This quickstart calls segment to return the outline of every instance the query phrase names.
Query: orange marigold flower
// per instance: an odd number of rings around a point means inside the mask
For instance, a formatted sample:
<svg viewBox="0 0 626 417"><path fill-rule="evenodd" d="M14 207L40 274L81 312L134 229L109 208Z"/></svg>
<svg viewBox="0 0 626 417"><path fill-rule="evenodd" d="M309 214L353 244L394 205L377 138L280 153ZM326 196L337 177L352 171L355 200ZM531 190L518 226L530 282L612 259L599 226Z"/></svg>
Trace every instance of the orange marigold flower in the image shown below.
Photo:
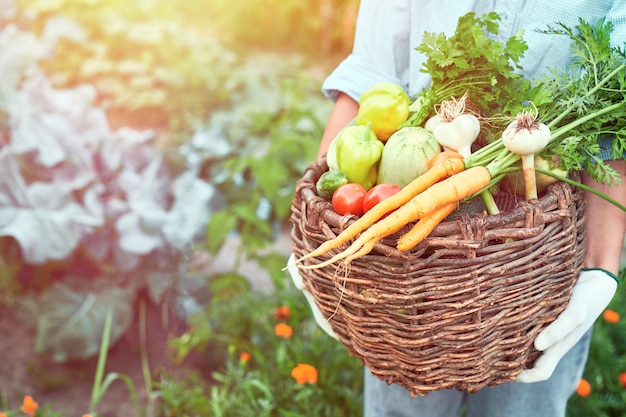
<svg viewBox="0 0 626 417"><path fill-rule="evenodd" d="M278 336L284 337L284 338L288 339L292 336L293 332L293 329L288 325L284 323L279 323L275 325L275 334Z"/></svg>
<svg viewBox="0 0 626 417"><path fill-rule="evenodd" d="M620 318L620 317L619 313L611 309L605 309L603 313L603 317L607 322L612 323L614 324L619 322Z"/></svg>
<svg viewBox="0 0 626 417"><path fill-rule="evenodd" d="M619 372L618 379L619 381L624 388L626 388L626 372L621 372L620 374Z"/></svg>
<svg viewBox="0 0 626 417"><path fill-rule="evenodd" d="M23 404L21 408L21 411L26 414L30 417L34 417L35 413L38 408L38 403L34 401L32 397L30 396L25 396L23 400Z"/></svg>
<svg viewBox="0 0 626 417"><path fill-rule="evenodd" d="M93 417L89 414L84 414L83 417Z"/></svg>
<svg viewBox="0 0 626 417"><path fill-rule="evenodd" d="M291 375L295 380L297 384L303 384L307 383L316 384L318 381L318 372L316 368L312 365L300 363L291 370Z"/></svg>
<svg viewBox="0 0 626 417"><path fill-rule="evenodd" d="M243 351L242 353L241 351L239 358L240 362L245 363L249 362L251 359L251 354L245 351Z"/></svg>
<svg viewBox="0 0 626 417"><path fill-rule="evenodd" d="M581 378L577 387L576 391L578 395L584 398L588 397L591 393L592 391L591 386L589 382L583 378Z"/></svg>
<svg viewBox="0 0 626 417"><path fill-rule="evenodd" d="M0 417L7 417L7 414L3 412L0 412Z"/></svg>
<svg viewBox="0 0 626 417"><path fill-rule="evenodd" d="M274 313L275 317L279 320L288 320L290 317L290 308L287 306L278 306L274 311Z"/></svg>

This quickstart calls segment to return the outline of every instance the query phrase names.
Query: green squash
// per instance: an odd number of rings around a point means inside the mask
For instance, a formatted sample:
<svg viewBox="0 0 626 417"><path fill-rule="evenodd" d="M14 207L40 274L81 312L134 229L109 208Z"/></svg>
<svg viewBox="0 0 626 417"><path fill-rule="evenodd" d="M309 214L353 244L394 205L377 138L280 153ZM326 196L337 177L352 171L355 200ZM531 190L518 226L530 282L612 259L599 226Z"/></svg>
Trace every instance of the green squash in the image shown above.
<svg viewBox="0 0 626 417"><path fill-rule="evenodd" d="M436 155L441 152L440 146L432 133L421 127L403 127L392 135L385 144L380 161L378 177L377 183L390 183L397 184L403 187L422 174L427 170L429 160Z"/></svg>

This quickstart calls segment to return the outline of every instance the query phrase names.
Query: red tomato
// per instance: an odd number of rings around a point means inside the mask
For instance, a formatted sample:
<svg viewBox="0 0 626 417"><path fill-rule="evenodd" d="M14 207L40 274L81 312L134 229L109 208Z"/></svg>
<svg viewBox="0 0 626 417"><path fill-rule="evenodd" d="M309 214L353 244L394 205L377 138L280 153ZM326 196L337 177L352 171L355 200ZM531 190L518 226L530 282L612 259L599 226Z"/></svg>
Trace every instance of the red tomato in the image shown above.
<svg viewBox="0 0 626 417"><path fill-rule="evenodd" d="M365 196L363 203L363 211L366 212L368 211L377 204L400 191L403 188L399 185L390 183L383 183L375 186L370 189Z"/></svg>
<svg viewBox="0 0 626 417"><path fill-rule="evenodd" d="M626 372L621 372L620 374L619 372L618 379L619 381L624 388L626 388Z"/></svg>
<svg viewBox="0 0 626 417"><path fill-rule="evenodd" d="M332 207L338 214L343 215L350 213L359 216L363 214L363 201L367 191L362 185L355 183L347 183L338 188L333 194L332 199Z"/></svg>

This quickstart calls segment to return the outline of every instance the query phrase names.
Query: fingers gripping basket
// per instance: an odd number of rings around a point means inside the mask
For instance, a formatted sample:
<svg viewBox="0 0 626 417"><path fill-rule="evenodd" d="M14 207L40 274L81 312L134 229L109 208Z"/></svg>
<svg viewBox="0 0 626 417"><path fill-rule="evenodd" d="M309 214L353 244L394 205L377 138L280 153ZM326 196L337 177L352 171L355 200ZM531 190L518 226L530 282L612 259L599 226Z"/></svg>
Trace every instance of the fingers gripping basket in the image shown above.
<svg viewBox="0 0 626 417"><path fill-rule="evenodd" d="M584 241L584 202L581 189L557 182L535 202L522 202L498 215L463 215L440 224L425 241L406 254L395 249L396 234L383 240L368 255L353 261L346 269L341 263L314 270L300 270L304 283L341 342L380 379L403 386L414 396L445 388L454 388L470 392L512 380L524 369L530 366L539 354L532 346L536 335L564 309L581 267ZM328 201L317 196L315 186L317 179L327 168L324 160L310 164L297 186L292 209L292 249L297 258L304 255L336 236L355 218L336 214ZM334 252L305 261L304 265L320 263L338 252Z"/></svg>

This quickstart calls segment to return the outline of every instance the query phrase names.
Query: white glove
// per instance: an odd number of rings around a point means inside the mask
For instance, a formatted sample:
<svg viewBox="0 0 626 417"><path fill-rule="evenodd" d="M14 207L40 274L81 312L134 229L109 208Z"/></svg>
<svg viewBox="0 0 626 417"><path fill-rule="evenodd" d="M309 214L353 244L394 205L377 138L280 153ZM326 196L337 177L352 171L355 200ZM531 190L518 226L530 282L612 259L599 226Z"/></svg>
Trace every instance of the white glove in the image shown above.
<svg viewBox="0 0 626 417"><path fill-rule="evenodd" d="M577 281L573 288L570 300L564 311L536 337L534 344L535 348L543 353L536 361L533 368L522 371L516 379L520 382L529 383L547 380L551 376L560 360L582 337L591 327L607 306L615 294L617 287L617 279L611 274L601 269L582 270Z"/></svg>
<svg viewBox="0 0 626 417"><path fill-rule="evenodd" d="M295 257L293 252L288 259L287 268L290 274L295 287L303 293L313 313L314 318L319 327L327 333L327 334L335 339L338 339L331 326L315 303L314 297L312 295L305 287L302 278L296 265L295 264Z"/></svg>

